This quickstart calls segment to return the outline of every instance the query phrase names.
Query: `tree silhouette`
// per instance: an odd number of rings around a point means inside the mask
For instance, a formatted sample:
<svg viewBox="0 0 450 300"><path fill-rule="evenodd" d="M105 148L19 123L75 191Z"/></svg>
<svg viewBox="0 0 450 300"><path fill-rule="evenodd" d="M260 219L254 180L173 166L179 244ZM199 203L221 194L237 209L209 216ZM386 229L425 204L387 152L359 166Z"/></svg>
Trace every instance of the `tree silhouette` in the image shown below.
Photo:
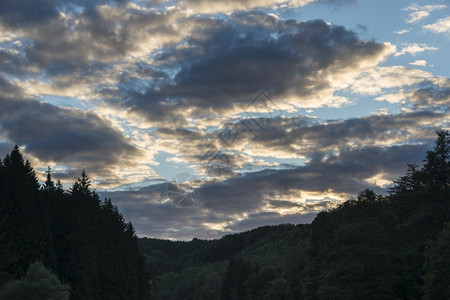
<svg viewBox="0 0 450 300"><path fill-rule="evenodd" d="M17 145L0 163L0 248L0 285L24 276L27 268L33 261L42 261L44 265L56 272L63 282L70 284L72 288L71 299L142 299L147 289L148 276L144 268L144 262L137 245L137 238L131 223L127 223L111 201L101 202L97 193L91 190L91 180L84 170L67 194L59 181L55 186L50 168L48 168L46 180L41 188L30 162L24 160ZM27 285L24 281L10 283L12 288ZM24 289L24 293L30 289Z"/></svg>

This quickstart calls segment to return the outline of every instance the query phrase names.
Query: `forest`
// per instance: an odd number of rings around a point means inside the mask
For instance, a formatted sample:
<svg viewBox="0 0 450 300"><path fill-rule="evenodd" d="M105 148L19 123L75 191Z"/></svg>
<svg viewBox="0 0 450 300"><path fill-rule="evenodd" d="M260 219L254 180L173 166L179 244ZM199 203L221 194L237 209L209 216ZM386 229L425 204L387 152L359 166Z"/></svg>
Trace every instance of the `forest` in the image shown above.
<svg viewBox="0 0 450 300"><path fill-rule="evenodd" d="M49 169L45 183L41 186L29 161L25 161L17 146L0 163L0 299L143 299L148 288L148 274L144 268L144 259L138 248L138 239L131 223L127 222L109 199L101 200L96 192L90 189L91 182L88 175L83 171L80 178L65 192L60 182L54 183Z"/></svg>
<svg viewBox="0 0 450 300"><path fill-rule="evenodd" d="M266 226L246 232L229 235L217 240L172 241L137 237L131 223L126 221L110 199L100 200L96 192L91 189L89 176L84 172L68 191L53 181L50 170L44 185L39 183L30 162L24 160L17 146L0 163L0 299L241 299L450 299L450 145L449 131L438 131L434 148L426 153L422 166L408 165L405 175L395 180L385 195L378 195L368 188L335 208L319 213L311 224Z"/></svg>

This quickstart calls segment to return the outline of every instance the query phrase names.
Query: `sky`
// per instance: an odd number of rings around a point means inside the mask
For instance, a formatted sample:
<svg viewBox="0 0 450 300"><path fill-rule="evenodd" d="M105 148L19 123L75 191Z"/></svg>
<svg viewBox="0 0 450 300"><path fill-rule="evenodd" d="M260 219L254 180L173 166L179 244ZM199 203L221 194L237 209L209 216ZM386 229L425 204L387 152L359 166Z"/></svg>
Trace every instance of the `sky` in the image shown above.
<svg viewBox="0 0 450 300"><path fill-rule="evenodd" d="M437 129L449 130L450 80L450 5L449 1L291 0L20 0L0 0L0 157L4 157L17 144L33 165L40 180L44 180L47 168L51 166L53 177L68 189L84 168L92 180L92 186L102 198L110 197L126 219L132 222L138 235L176 240L211 239L265 225L310 223L318 212L331 208L369 187L378 193L386 193L393 180L404 174L408 163L420 165L427 151L432 149Z"/></svg>

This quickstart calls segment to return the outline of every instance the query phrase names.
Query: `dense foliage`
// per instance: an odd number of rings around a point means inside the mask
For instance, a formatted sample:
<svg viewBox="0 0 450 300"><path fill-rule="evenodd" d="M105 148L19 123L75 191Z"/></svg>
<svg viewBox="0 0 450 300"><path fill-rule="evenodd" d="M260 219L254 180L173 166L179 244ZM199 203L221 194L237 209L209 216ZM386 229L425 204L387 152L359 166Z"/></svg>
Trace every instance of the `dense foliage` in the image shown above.
<svg viewBox="0 0 450 300"><path fill-rule="evenodd" d="M262 227L246 233L232 235L213 241L194 240L190 242L175 242L151 239L140 239L140 248L146 256L146 264L151 275L149 299L422 299L450 299L450 137L448 132L440 130L434 149L427 152L422 168L409 164L407 174L395 181L387 196L376 195L372 190L361 191L356 199L351 199L333 209L319 213L311 225Z"/></svg>
<svg viewBox="0 0 450 300"><path fill-rule="evenodd" d="M173 241L144 238L139 240L139 245L146 258L146 264L152 278L149 299L273 299L277 299L284 294L284 290L288 288L286 274L291 273L297 262L296 253L304 251L310 234L310 225L287 225L265 226L244 233L228 235L221 239L208 241L196 239L189 242Z"/></svg>
<svg viewBox="0 0 450 300"><path fill-rule="evenodd" d="M69 300L70 292L70 286L66 284L62 284L56 276L43 266L42 262L36 262L31 264L26 274L25 278L11 281L2 286L0 290L0 299L17 300L51 299L58 300Z"/></svg>
<svg viewBox="0 0 450 300"><path fill-rule="evenodd" d="M138 247L138 242L132 224L126 222L110 199L100 200L98 195L90 189L90 180L84 171L68 192L64 191L60 183L54 184L49 170L45 184L41 187L29 162L24 160L17 146L0 163L0 286L15 279L25 278L25 281L12 282L8 285L24 284L30 275L26 272L31 263L41 261L50 270L58 276L62 283L70 285L71 299L142 299L147 291L148 279Z"/></svg>

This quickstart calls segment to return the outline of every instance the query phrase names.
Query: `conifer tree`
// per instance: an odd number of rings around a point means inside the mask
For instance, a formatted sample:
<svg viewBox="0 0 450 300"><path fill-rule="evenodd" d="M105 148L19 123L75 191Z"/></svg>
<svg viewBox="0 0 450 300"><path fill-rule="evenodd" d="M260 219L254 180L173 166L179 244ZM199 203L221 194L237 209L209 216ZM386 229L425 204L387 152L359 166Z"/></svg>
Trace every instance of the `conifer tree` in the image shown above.
<svg viewBox="0 0 450 300"><path fill-rule="evenodd" d="M0 162L0 285L17 278L23 277L29 264L37 259L56 272L64 283L70 283L72 288L71 299L142 299L147 288L148 276L144 270L144 262L137 245L137 238L131 223L126 223L122 215L109 199L101 204L98 194L91 189L91 180L84 170L67 194L65 193L60 181L55 185L50 167L48 168L46 180L41 188L29 161L25 161L17 146ZM24 286L24 281L12 283L12 287Z"/></svg>
<svg viewBox="0 0 450 300"><path fill-rule="evenodd" d="M10 260L0 266L4 271L14 274L23 276L28 265L35 260L39 260L48 261L52 260L51 255L48 251L51 247L51 234L46 226L47 218L48 217L43 208L42 200L38 194L39 184L36 176L30 162L24 160L17 144L10 154L5 157L2 164L2 186L1 210L3 210L3 222L0 235L2 235L8 245Z"/></svg>

